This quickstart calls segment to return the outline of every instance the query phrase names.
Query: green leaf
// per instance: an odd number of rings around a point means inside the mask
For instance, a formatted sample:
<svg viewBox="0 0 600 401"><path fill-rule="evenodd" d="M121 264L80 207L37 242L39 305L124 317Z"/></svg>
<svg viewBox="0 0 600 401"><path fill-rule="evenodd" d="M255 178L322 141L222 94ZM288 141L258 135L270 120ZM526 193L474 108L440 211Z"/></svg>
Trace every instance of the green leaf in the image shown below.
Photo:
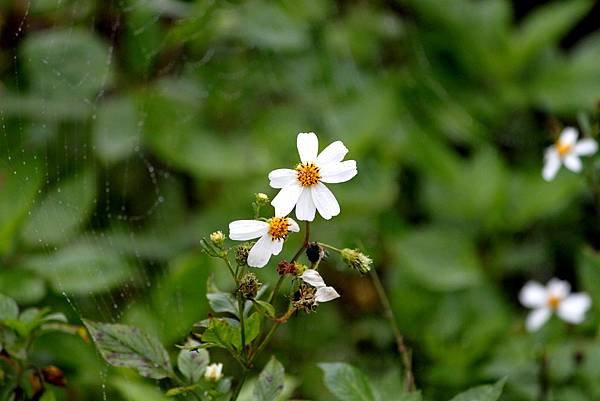
<svg viewBox="0 0 600 401"><path fill-rule="evenodd" d="M366 376L360 371L349 364L341 363L322 363L318 365L324 373L324 381L327 389L341 401L375 401L375 394Z"/></svg>
<svg viewBox="0 0 600 401"><path fill-rule="evenodd" d="M22 267L35 272L49 281L56 292L66 292L71 294L84 295L95 293L105 292L117 286L126 280L131 280L133 273L130 265L111 249L103 248L89 243L76 243L62 249L55 253L47 256L36 256L23 260Z"/></svg>
<svg viewBox="0 0 600 401"><path fill-rule="evenodd" d="M593 301L593 304L598 305L600 304L600 254L591 249L586 247L581 253L578 260L578 276L581 283L586 292L590 295Z"/></svg>
<svg viewBox="0 0 600 401"><path fill-rule="evenodd" d="M182 349L178 355L177 364L179 370L190 382L195 383L199 381L203 374L209 362L209 352L205 349L196 349L194 350ZM191 340L186 343L187 346L201 345L198 342Z"/></svg>
<svg viewBox="0 0 600 401"><path fill-rule="evenodd" d="M208 325L205 331L201 335L201 339L203 343L207 343L212 346L216 346L230 350L239 349L239 343L240 332L239 327L233 325L230 319L216 318L210 318L208 321Z"/></svg>
<svg viewBox="0 0 600 401"><path fill-rule="evenodd" d="M83 322L90 333L102 357L110 364L114 366L134 368L144 377L159 379L173 376L173 372L167 351L155 337L143 332L137 328L121 324L109 324L83 320Z"/></svg>
<svg viewBox="0 0 600 401"><path fill-rule="evenodd" d="M468 390L458 395L451 399L451 401L496 401L500 398L506 380L504 378L492 385L485 385L476 387Z"/></svg>
<svg viewBox="0 0 600 401"><path fill-rule="evenodd" d="M19 309L17 303L11 298L5 295L0 294L0 321L17 319L18 317Z"/></svg>
<svg viewBox="0 0 600 401"><path fill-rule="evenodd" d="M11 270L0 271L0 292L10 296L18 302L24 304L29 304L38 302L46 295L46 286L42 278L22 269L9 269Z"/></svg>
<svg viewBox="0 0 600 401"><path fill-rule="evenodd" d="M253 401L275 401L282 392L284 387L285 373L284 368L278 360L273 356L271 359L259 375L253 391Z"/></svg>
<svg viewBox="0 0 600 401"><path fill-rule="evenodd" d="M62 181L56 183L48 194L33 210L22 231L22 237L28 245L35 246L60 244L78 232L87 220L91 211L96 194L96 188L95 175L93 171L89 170Z"/></svg>
<svg viewBox="0 0 600 401"><path fill-rule="evenodd" d="M253 300L254 305L259 312L270 318L274 318L275 316L275 310L273 306L269 302L255 299L256 300Z"/></svg>
<svg viewBox="0 0 600 401"><path fill-rule="evenodd" d="M236 298L231 294L218 291L220 292L208 292L206 295L212 310L217 313L230 313L235 316L239 316L238 309L238 303Z"/></svg>
<svg viewBox="0 0 600 401"><path fill-rule="evenodd" d="M139 135L138 120L134 103L132 99L128 97L115 97L110 99L99 106L93 129L93 138L96 152L101 160L107 164L112 164L125 158L132 153L139 142Z"/></svg>
<svg viewBox="0 0 600 401"><path fill-rule="evenodd" d="M255 312L248 318L244 320L246 345L253 341L260 333L261 321L261 317L259 312ZM240 338L240 344L241 340ZM241 343L240 347L241 348Z"/></svg>
<svg viewBox="0 0 600 401"><path fill-rule="evenodd" d="M36 32L28 36L20 48L21 56L31 84L32 90L41 94L45 97L73 97L83 100L94 101L93 96L110 82L112 78L111 63L106 63L109 59L108 46L90 32L74 28L62 30L47 30Z"/></svg>
<svg viewBox="0 0 600 401"><path fill-rule="evenodd" d="M170 401L170 399L165 396L156 385L152 384L134 381L129 378L120 377L111 378L111 385L122 395L123 399L131 401Z"/></svg>

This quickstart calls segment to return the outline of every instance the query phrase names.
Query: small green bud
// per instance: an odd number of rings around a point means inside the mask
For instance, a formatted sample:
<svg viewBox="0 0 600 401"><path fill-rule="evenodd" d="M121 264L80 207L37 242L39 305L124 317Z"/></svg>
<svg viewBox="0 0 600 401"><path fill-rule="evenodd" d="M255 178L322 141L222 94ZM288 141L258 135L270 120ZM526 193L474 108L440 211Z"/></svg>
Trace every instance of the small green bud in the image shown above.
<svg viewBox="0 0 600 401"><path fill-rule="evenodd" d="M242 278L240 282L239 288L239 292L247 299L254 299L262 285L262 283L258 279L254 273L246 273Z"/></svg>
<svg viewBox="0 0 600 401"><path fill-rule="evenodd" d="M214 232L210 234L210 239L213 244L219 248L222 248L223 245L226 237L223 233L223 232L219 230Z"/></svg>
<svg viewBox="0 0 600 401"><path fill-rule="evenodd" d="M268 204L270 199L269 199L268 195L267 195L263 193L256 193L255 196L255 202L259 205L266 205Z"/></svg>
<svg viewBox="0 0 600 401"><path fill-rule="evenodd" d="M343 260L346 265L362 274L366 274L371 270L372 266L372 259L367 256L360 251L356 249L345 248L341 250L341 256Z"/></svg>
<svg viewBox="0 0 600 401"><path fill-rule="evenodd" d="M249 252L253 244L254 243L243 243L235 248L235 256L236 264L240 266L246 266L247 264L247 260Z"/></svg>

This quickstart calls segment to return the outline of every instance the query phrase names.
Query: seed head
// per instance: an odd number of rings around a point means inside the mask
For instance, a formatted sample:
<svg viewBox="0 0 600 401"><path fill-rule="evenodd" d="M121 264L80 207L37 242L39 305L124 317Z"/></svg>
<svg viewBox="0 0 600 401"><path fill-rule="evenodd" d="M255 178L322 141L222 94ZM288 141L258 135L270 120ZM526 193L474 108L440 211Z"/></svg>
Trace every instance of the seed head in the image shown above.
<svg viewBox="0 0 600 401"><path fill-rule="evenodd" d="M247 264L248 253L252 247L253 243L243 243L235 248L235 258L237 265L242 266L246 266Z"/></svg>
<svg viewBox="0 0 600 401"><path fill-rule="evenodd" d="M344 248L341 252L341 256L343 260L346 265L362 274L366 274L371 270L372 266L372 259L367 256L360 251L355 249Z"/></svg>
<svg viewBox="0 0 600 401"><path fill-rule="evenodd" d="M292 302L293 307L297 310L302 310L308 313L315 311L317 306L316 295L315 296L316 291L314 288L306 284L302 284L294 295L294 298Z"/></svg>
<svg viewBox="0 0 600 401"><path fill-rule="evenodd" d="M246 273L242 278L240 282L239 288L239 292L247 299L254 299L262 285L262 283L258 279L254 273Z"/></svg>

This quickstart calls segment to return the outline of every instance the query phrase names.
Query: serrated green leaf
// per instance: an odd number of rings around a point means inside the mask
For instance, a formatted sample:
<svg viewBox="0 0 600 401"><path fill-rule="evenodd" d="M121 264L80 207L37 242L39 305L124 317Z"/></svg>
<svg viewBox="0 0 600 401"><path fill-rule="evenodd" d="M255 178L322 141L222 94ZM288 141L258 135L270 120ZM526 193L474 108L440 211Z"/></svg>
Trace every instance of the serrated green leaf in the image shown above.
<svg viewBox="0 0 600 401"><path fill-rule="evenodd" d="M83 321L104 360L114 366L134 368L144 377L158 379L173 376L173 372L168 354L158 339L134 327L121 324L113 324L101 323L88 320Z"/></svg>
<svg viewBox="0 0 600 401"><path fill-rule="evenodd" d="M253 401L275 401L282 392L284 387L285 373L284 368L278 360L273 356L271 359L259 375L253 391Z"/></svg>
<svg viewBox="0 0 600 401"><path fill-rule="evenodd" d="M324 373L324 381L327 389L341 401L376 401L375 394L366 376L360 371L349 364L341 363L322 363L318 365Z"/></svg>
<svg viewBox="0 0 600 401"><path fill-rule="evenodd" d="M506 379L502 379L492 385L485 385L476 387L468 390L458 395L451 399L451 401L497 401L501 396Z"/></svg>
<svg viewBox="0 0 600 401"><path fill-rule="evenodd" d="M194 350L182 349L178 355L177 364L179 370L190 382L195 383L199 381L203 374L209 362L209 352L205 349L198 349ZM200 345L198 342L191 340L185 345Z"/></svg>

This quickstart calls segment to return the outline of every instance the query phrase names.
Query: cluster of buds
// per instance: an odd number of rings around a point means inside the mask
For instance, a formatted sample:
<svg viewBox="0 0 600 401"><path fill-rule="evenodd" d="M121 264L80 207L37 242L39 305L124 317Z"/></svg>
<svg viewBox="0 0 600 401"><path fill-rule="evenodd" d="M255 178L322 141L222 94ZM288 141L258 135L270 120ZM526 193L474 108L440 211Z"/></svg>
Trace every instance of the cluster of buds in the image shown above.
<svg viewBox="0 0 600 401"><path fill-rule="evenodd" d="M209 255L215 257L223 257L226 251L224 249L224 244L226 237L224 233L221 230L213 232L209 235L209 241L204 238L200 241L201 249Z"/></svg>
<svg viewBox="0 0 600 401"><path fill-rule="evenodd" d="M287 262L285 259L279 262L276 268L276 272L281 276L290 275L294 276L298 276L302 274L307 267L297 262Z"/></svg>
<svg viewBox="0 0 600 401"><path fill-rule="evenodd" d="M347 266L363 274L367 273L371 270L372 266L372 259L358 250L355 249L343 248L340 253L342 259Z"/></svg>
<svg viewBox="0 0 600 401"><path fill-rule="evenodd" d="M262 283L258 279L254 273L246 273L242 278L239 285L239 292L247 299L254 299L256 296L262 285Z"/></svg>

